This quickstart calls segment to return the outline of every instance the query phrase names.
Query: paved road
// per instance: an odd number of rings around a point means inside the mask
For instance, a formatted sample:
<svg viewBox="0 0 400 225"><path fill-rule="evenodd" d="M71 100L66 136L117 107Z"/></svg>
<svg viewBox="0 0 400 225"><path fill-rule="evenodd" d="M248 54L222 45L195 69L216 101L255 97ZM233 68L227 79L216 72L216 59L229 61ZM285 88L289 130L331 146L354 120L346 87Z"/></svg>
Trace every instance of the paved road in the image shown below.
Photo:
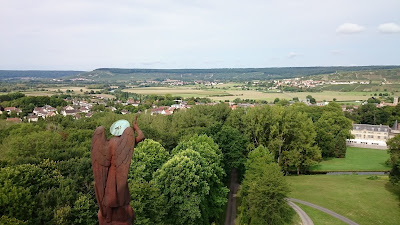
<svg viewBox="0 0 400 225"><path fill-rule="evenodd" d="M326 213L350 225L360 225L353 221L330 210L314 204L304 201L297 199L291 198L287 198L288 201L300 203L314 208Z"/></svg>
<svg viewBox="0 0 400 225"><path fill-rule="evenodd" d="M314 224L310 217L298 206L289 200L288 201L289 206L291 206L300 217L302 221L302 225L314 225Z"/></svg>
<svg viewBox="0 0 400 225"><path fill-rule="evenodd" d="M238 175L236 169L234 169L231 171L230 184L230 189L228 201L227 210L226 214L225 225L233 225L235 224L236 210L236 194L239 188L238 178L237 180Z"/></svg>

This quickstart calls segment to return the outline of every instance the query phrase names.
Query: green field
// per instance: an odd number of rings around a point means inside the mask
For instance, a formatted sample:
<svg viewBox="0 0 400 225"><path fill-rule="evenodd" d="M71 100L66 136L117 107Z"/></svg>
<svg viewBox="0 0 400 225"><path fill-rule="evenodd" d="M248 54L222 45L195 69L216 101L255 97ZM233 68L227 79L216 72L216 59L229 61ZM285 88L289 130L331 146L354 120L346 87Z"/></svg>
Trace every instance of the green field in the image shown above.
<svg viewBox="0 0 400 225"><path fill-rule="evenodd" d="M286 179L291 186L292 191L288 196L310 202L317 205L324 207L342 215L360 224L367 225L375 225L379 224L386 225L394 225L399 224L400 218L400 209L399 204L400 188L392 185L389 181L387 176L378 176L376 180L366 179L370 176L352 175L305 175L301 176L287 176ZM320 215L315 216L312 211L310 216L314 217L314 224L325 224L316 220ZM301 204L298 205L303 208ZM326 219L322 218L324 222Z"/></svg>
<svg viewBox="0 0 400 225"><path fill-rule="evenodd" d="M385 162L389 159L389 155L386 150L366 149L365 148L347 147L346 158L330 158L321 162L317 165L310 168L311 171L387 171L391 169Z"/></svg>
<svg viewBox="0 0 400 225"><path fill-rule="evenodd" d="M313 224L324 225L345 225L346 223L321 211L313 208L296 202L295 204L301 208L312 220L315 223Z"/></svg>

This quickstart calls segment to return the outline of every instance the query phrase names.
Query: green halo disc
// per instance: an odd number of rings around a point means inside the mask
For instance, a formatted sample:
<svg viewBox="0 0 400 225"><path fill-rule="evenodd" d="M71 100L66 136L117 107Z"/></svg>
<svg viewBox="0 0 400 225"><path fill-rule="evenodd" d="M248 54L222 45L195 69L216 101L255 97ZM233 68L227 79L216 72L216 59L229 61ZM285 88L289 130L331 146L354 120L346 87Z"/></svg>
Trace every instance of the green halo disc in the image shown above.
<svg viewBox="0 0 400 225"><path fill-rule="evenodd" d="M110 130L111 134L115 136L121 136L126 128L129 127L130 127L130 123L126 120L118 120L111 125Z"/></svg>

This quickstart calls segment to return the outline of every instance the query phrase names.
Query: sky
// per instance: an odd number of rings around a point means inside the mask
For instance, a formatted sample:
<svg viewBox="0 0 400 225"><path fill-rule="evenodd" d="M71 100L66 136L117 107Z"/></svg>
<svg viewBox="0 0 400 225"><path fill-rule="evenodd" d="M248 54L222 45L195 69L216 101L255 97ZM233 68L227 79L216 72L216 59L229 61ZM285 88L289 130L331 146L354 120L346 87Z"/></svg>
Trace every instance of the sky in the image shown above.
<svg viewBox="0 0 400 225"><path fill-rule="evenodd" d="M0 0L0 69L25 70L90 70L107 67L120 68L244 68L319 66L395 65L400 65L400 0L214 0L35 0Z"/></svg>

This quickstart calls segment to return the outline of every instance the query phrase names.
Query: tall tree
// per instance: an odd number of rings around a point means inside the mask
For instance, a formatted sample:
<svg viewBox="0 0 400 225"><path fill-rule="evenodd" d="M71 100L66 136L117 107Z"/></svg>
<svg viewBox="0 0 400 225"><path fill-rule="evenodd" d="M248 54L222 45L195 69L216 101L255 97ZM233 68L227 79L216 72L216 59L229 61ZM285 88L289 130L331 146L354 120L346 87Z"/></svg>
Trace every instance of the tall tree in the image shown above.
<svg viewBox="0 0 400 225"><path fill-rule="evenodd" d="M320 118L315 124L316 132L317 132L316 141L318 145L322 152L322 157L345 157L346 149L346 139L350 138L352 137L351 132L352 126L352 122L343 115L342 112L335 112L325 111Z"/></svg>
<svg viewBox="0 0 400 225"><path fill-rule="evenodd" d="M206 163L201 167L204 169L210 170L209 172L205 172L205 179L210 188L208 196L205 205L208 207L204 208L207 210L205 215L211 219L209 220L216 220L220 215L223 211L223 207L227 201L226 196L229 190L224 186L223 181L225 174L222 163L223 155L217 144L214 143L213 139L205 135L194 135L194 136L185 141L180 142L177 147L173 149L172 154L174 155L181 154L179 153L189 149L199 153ZM204 161L198 160L199 163Z"/></svg>
<svg viewBox="0 0 400 225"><path fill-rule="evenodd" d="M230 174L232 169L234 168L238 169L239 173L242 174L244 173L244 164L246 161L248 141L246 137L245 137L236 129L226 125L222 127L222 129L215 135L213 137L215 141L219 146L223 154L222 164L224 167L226 174Z"/></svg>
<svg viewBox="0 0 400 225"><path fill-rule="evenodd" d="M387 141L388 149L389 154L390 152L390 161L392 165L392 169L390 172L390 179L392 183L400 185L400 135L398 135L394 137Z"/></svg>
<svg viewBox="0 0 400 225"><path fill-rule="evenodd" d="M210 187L205 177L206 175L204 169L207 169L201 166L203 159L198 152L188 149L177 154L164 164L155 174L155 186L161 190L161 194L165 195L167 202L165 206L167 214L163 219L166 224L208 224L208 217L204 203L210 190Z"/></svg>
<svg viewBox="0 0 400 225"><path fill-rule="evenodd" d="M293 107L286 108L281 121L281 132L277 132L271 139L279 140L278 145L270 145L271 150L277 153L277 157L280 165L287 171L292 167L296 169L298 174L302 171L308 169L308 167L319 161L321 157L321 153L319 149L315 144L315 140L316 134L314 126L311 119L304 113L296 111ZM274 144L274 141L270 142Z"/></svg>
<svg viewBox="0 0 400 225"><path fill-rule="evenodd" d="M289 186L285 181L280 167L274 161L273 155L266 147L260 146L249 153L249 158L246 164L246 172L239 195L240 194L242 201L240 208L241 214L241 223L250 225L267 224L283 224L287 223L291 220L292 214L290 209L285 200L286 197L289 192Z"/></svg>

